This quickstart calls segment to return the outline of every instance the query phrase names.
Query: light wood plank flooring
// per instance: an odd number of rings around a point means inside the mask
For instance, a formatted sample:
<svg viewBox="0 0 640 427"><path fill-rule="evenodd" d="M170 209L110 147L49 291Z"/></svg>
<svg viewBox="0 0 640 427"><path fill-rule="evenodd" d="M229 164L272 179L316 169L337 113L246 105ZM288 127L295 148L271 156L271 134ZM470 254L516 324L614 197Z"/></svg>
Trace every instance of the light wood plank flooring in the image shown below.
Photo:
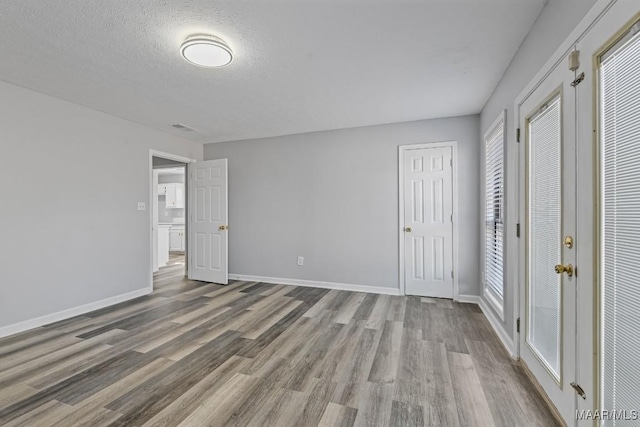
<svg viewBox="0 0 640 427"><path fill-rule="evenodd" d="M258 283L234 282L225 287L183 279L183 266L177 258L155 275L156 291L151 295L0 340L0 425L7 426L352 426L556 426L553 418L517 363L510 360L477 305L414 297L399 297Z"/></svg>

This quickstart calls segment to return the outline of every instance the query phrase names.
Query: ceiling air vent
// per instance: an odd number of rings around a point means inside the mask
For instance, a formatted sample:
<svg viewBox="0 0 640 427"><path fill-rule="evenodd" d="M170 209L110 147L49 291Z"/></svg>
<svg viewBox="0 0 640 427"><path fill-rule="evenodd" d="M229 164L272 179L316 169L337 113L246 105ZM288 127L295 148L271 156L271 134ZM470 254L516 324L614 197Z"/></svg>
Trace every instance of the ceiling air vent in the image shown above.
<svg viewBox="0 0 640 427"><path fill-rule="evenodd" d="M192 128L183 124L177 123L179 124L173 124L172 127L179 130L187 132L192 132L196 130Z"/></svg>

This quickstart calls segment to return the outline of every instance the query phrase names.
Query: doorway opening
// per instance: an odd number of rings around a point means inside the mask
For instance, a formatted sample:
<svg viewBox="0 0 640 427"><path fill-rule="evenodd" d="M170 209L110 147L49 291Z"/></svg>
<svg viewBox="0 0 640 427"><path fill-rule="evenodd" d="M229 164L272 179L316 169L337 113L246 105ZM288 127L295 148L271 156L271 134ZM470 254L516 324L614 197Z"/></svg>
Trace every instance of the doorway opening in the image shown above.
<svg viewBox="0 0 640 427"><path fill-rule="evenodd" d="M187 250L186 239L186 164L158 157L153 157L153 184L156 189L152 202L154 238L154 287L164 282L171 282L186 275L186 254Z"/></svg>
<svg viewBox="0 0 640 427"><path fill-rule="evenodd" d="M150 151L150 201L149 205L151 217L151 275L150 286L152 290L156 290L163 285L186 279L188 254L187 221L188 204L187 195L187 164L193 160L158 152Z"/></svg>

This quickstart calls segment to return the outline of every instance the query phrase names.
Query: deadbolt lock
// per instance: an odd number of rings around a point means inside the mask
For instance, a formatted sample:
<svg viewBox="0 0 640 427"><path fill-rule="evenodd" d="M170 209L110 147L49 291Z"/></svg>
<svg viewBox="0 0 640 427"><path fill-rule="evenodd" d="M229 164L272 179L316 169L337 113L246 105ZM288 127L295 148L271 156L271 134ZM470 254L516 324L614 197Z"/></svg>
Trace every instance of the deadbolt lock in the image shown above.
<svg viewBox="0 0 640 427"><path fill-rule="evenodd" d="M567 249L572 249L574 245L574 240L572 236L566 236L563 243L565 247L569 248Z"/></svg>

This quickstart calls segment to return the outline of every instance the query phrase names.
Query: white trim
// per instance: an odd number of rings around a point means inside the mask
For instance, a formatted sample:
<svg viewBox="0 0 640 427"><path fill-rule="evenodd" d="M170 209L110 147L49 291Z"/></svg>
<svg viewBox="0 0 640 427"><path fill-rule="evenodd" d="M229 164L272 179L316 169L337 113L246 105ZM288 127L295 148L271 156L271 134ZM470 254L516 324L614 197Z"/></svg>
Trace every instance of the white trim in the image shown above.
<svg viewBox="0 0 640 427"><path fill-rule="evenodd" d="M484 299L489 303L498 316L503 323L504 321L504 302L499 300L494 294L493 290L485 286L483 294Z"/></svg>
<svg viewBox="0 0 640 427"><path fill-rule="evenodd" d="M506 119L507 111L505 108L503 111L499 113L498 118L489 126L487 131L485 132L483 136L484 142L486 142L486 140L490 134L494 131L497 126L502 122L503 128L503 137L506 143Z"/></svg>
<svg viewBox="0 0 640 427"><path fill-rule="evenodd" d="M477 295L471 295L461 294L463 295L459 295L457 300L456 301L460 303L470 303L479 305L480 301L480 297Z"/></svg>
<svg viewBox="0 0 640 427"><path fill-rule="evenodd" d="M274 284L278 284L307 287L330 289L358 292L362 292L387 295L401 295L399 288L393 288L370 286L354 284L347 284L331 282L314 281L298 279L276 278L270 277L256 276L237 274L229 274L229 279L234 280L254 282L260 282Z"/></svg>
<svg viewBox="0 0 640 427"><path fill-rule="evenodd" d="M496 316L494 312L486 303L485 298L477 297L479 301L478 304L487 319L493 328L505 348L509 354L514 360L518 360L518 356L516 352L516 348L513 340L502 326L502 322Z"/></svg>
<svg viewBox="0 0 640 427"><path fill-rule="evenodd" d="M187 164L198 161L194 159L160 151L151 149L149 151L149 190L147 207L149 211L151 232L149 240L150 259L149 278L149 292L153 292L153 272L154 268L153 261L154 246L153 231L154 222L153 213L153 204L157 202L154 199L153 157L157 157L169 160L180 162ZM185 224L188 209L187 205L188 201L187 192L188 171L185 165ZM185 247L186 257L186 262L188 262L188 251ZM184 226L188 229L188 224Z"/></svg>
<svg viewBox="0 0 640 427"><path fill-rule="evenodd" d="M0 328L0 338L12 335L29 330L84 314L130 300L149 294L149 289L145 288L108 298L86 304L54 313L49 314L36 318L27 320Z"/></svg>
<svg viewBox="0 0 640 427"><path fill-rule="evenodd" d="M458 252L458 145L457 141L445 141L439 142L405 145L398 146L398 175L399 197L398 203L399 221L398 237L399 241L399 289L400 295L406 295L405 288L405 276L404 231L405 226L404 219L404 204L405 198L403 184L403 179L404 153L409 150L448 147L452 147L452 158L453 162L452 175L452 180L453 222L453 239L452 243L453 249L453 270L454 274L453 283L453 300L459 300L459 273L458 269L459 263Z"/></svg>

